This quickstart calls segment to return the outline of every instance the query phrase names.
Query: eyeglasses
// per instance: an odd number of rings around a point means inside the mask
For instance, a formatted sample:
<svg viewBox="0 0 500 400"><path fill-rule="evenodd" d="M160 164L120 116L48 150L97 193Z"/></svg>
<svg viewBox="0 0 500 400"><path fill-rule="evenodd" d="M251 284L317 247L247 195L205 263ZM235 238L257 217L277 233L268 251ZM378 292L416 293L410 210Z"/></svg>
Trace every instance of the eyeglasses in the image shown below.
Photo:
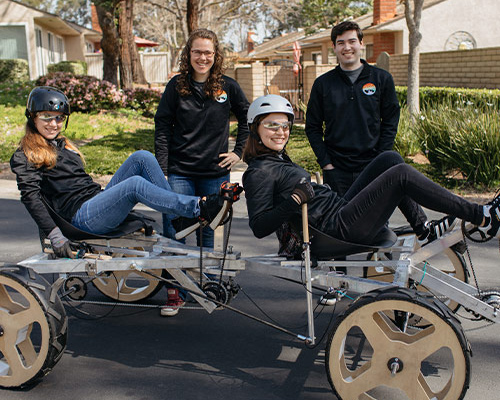
<svg viewBox="0 0 500 400"><path fill-rule="evenodd" d="M202 56L203 55L207 58L211 58L214 56L215 52L216 51L210 51L206 50L206 51L194 49L195 50L191 50L191 54L196 57L198 58Z"/></svg>
<svg viewBox="0 0 500 400"><path fill-rule="evenodd" d="M37 116L39 119L47 123L49 123L53 120L54 120L58 123L61 123L65 121L67 117L66 115L56 115L56 116L48 114L42 114Z"/></svg>
<svg viewBox="0 0 500 400"><path fill-rule="evenodd" d="M265 128L270 130L276 132L281 128L285 132L289 131L292 125L293 124L289 121L283 123L272 121L268 121L270 122L262 122L261 125Z"/></svg>

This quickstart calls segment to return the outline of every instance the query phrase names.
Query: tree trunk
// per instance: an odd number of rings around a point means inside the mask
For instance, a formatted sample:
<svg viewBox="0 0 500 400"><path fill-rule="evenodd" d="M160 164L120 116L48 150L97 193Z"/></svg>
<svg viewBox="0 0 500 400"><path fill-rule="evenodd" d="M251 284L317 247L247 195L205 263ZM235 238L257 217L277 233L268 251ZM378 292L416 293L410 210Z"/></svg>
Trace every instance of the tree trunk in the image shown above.
<svg viewBox="0 0 500 400"><path fill-rule="evenodd" d="M132 61L132 57L130 49L130 39L132 38L133 43L133 33L131 28L130 13L128 9L132 4L133 7L133 0L120 0L119 5L118 32L120 39L119 45L120 61L120 80L122 88L129 89L133 87Z"/></svg>
<svg viewBox="0 0 500 400"><path fill-rule="evenodd" d="M105 4L101 5L97 0L95 3L100 27L101 27L103 36L101 42L101 46L103 54L103 79L117 86L118 86L118 74L117 74L119 62L119 46L118 33L115 26L114 19L114 15L115 7L108 2L105 8Z"/></svg>
<svg viewBox="0 0 500 400"><path fill-rule="evenodd" d="M409 48L408 71L408 81L407 102L411 117L413 120L420 111L419 102L419 63L420 49L419 47L422 36L419 30L423 4L424 0L404 0L405 8L405 16L409 32Z"/></svg>
<svg viewBox="0 0 500 400"><path fill-rule="evenodd" d="M199 0L187 0L187 20L188 30L189 34L198 28L199 6Z"/></svg>

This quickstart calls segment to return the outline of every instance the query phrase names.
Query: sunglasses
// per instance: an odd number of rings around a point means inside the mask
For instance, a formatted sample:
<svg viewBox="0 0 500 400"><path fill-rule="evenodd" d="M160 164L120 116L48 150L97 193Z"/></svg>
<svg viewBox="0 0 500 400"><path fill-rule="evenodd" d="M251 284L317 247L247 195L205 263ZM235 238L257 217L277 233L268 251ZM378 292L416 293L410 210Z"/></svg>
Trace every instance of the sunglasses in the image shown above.
<svg viewBox="0 0 500 400"><path fill-rule="evenodd" d="M58 123L61 123L65 121L67 117L66 115L59 115L55 116L47 114L44 114L36 116L39 118L39 119L47 123L49 123L53 120L54 120Z"/></svg>
<svg viewBox="0 0 500 400"><path fill-rule="evenodd" d="M281 127L284 132L289 131L292 125L293 124L289 121L283 123L271 121L269 122L262 122L261 125L265 128L275 132L277 132Z"/></svg>

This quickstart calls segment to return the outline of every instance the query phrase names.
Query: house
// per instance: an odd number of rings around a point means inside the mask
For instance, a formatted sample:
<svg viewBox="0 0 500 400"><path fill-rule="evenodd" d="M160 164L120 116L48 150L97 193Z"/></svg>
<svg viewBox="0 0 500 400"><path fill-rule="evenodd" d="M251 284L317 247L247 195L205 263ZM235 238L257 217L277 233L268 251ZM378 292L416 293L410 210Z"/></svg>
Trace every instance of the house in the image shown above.
<svg viewBox="0 0 500 400"><path fill-rule="evenodd" d="M493 47L500 45L500 26L497 19L500 14L500 0L424 0L420 29L422 36L420 47L420 53ZM398 0L373 0L373 12L354 19L363 30L364 35L365 53L363 57L368 61L374 63L382 52L386 52L391 55L398 54L407 54L409 50L409 34L404 13L404 4ZM293 41L298 40L302 49L302 61L311 61L317 64L336 64L330 37L331 29L326 29L308 36L301 32L291 33L284 37L255 46L253 52L245 56L257 60L267 57L271 59L268 49L272 43L272 54L291 54Z"/></svg>
<svg viewBox="0 0 500 400"><path fill-rule="evenodd" d="M41 11L13 0L0 0L0 59L24 59L28 61L30 79L34 79L47 73L47 65L61 61L85 61L85 54L94 52L102 37L101 33L62 19L57 15Z"/></svg>

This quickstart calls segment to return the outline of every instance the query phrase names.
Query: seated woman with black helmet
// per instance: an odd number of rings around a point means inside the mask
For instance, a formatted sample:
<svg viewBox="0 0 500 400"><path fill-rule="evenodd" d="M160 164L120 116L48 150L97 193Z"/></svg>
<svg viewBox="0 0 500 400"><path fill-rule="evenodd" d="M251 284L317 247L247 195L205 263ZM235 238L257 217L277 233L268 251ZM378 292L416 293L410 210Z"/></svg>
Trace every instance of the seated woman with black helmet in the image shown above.
<svg viewBox="0 0 500 400"><path fill-rule="evenodd" d="M50 240L54 253L59 257L73 257L69 242L52 218L43 202L44 199L55 212L76 227L87 232L97 234L106 234L121 224L135 205L140 202L173 218L177 217L192 218L192 224L209 224L213 227L217 225L223 214L223 202L219 193L202 198L173 193L155 157L148 151L136 151L120 167L104 190L85 172L83 157L74 144L60 134L64 123L67 128L70 111L69 101L64 93L52 87L36 87L29 95L26 111L27 122L26 131L10 161L11 169L16 175L22 201L40 229Z"/></svg>
<svg viewBox="0 0 500 400"><path fill-rule="evenodd" d="M398 154L392 151L382 153L369 164L344 197L340 197L327 186L312 183L309 173L291 161L285 150L294 120L294 111L287 99L276 95L266 95L255 100L247 111L250 134L242 158L249 165L243 177L250 226L255 236L261 238L279 230L284 224L300 216L302 203L308 203L309 225L335 238L354 243L369 245L385 225L395 209L399 207L423 245L441 236L453 227L458 217L475 225L488 236L498 237L500 224L500 194L485 206L469 202L441 187L404 162ZM428 221L420 206L449 215L438 221Z"/></svg>

